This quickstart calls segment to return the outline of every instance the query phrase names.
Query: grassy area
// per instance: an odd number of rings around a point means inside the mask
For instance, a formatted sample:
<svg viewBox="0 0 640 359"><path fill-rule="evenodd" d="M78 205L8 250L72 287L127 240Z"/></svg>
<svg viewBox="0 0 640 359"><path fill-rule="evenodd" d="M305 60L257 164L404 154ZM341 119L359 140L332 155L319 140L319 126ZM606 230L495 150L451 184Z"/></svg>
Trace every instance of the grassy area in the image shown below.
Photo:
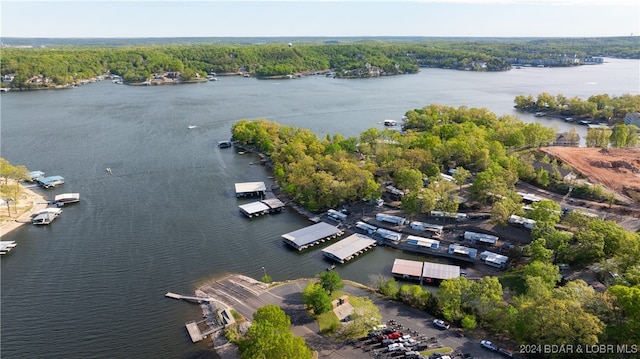
<svg viewBox="0 0 640 359"><path fill-rule="evenodd" d="M348 295L349 302L354 308L354 312L359 313L367 313L365 317L369 318L373 317L379 321L381 318L377 307L367 298L360 298L344 292L333 292L330 299L334 300L344 295ZM320 330L324 336L334 334L341 328L341 324L338 318L333 311L330 311L315 317L319 324ZM370 330L370 326L363 329L364 333L352 333L357 337L365 334Z"/></svg>
<svg viewBox="0 0 640 359"><path fill-rule="evenodd" d="M318 316L317 320L319 324L320 330L323 335L333 334L340 326L340 322L339 320L333 311L329 311Z"/></svg>
<svg viewBox="0 0 640 359"><path fill-rule="evenodd" d="M423 351L421 351L420 354L425 357L429 357L431 354L436 353L443 353L448 354L453 352L453 349L450 347L441 347L443 348L439 348Z"/></svg>

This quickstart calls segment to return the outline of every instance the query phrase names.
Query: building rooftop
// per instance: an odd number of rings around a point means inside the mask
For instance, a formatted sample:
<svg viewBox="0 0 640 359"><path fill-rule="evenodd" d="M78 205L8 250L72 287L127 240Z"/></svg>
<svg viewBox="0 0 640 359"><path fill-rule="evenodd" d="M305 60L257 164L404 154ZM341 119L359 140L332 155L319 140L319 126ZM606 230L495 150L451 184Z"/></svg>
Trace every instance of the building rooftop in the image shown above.
<svg viewBox="0 0 640 359"><path fill-rule="evenodd" d="M396 258L393 265L392 270L392 274L393 274L405 277L414 277L418 278L422 276L423 266L423 262L410 260L400 259Z"/></svg>
<svg viewBox="0 0 640 359"><path fill-rule="evenodd" d="M301 250L318 242L327 238L341 235L343 233L341 230L334 226L324 222L319 222L319 223L288 233L281 235L285 242L297 249Z"/></svg>
<svg viewBox="0 0 640 359"><path fill-rule="evenodd" d="M438 263L428 262L423 262L422 276L425 278L430 278L442 280L459 277L460 275L460 267L455 265L451 265Z"/></svg>
<svg viewBox="0 0 640 359"><path fill-rule="evenodd" d="M364 251L376 245L378 243L369 237L361 234L356 233L329 246L322 250L323 254L328 257L341 263L350 260L360 252Z"/></svg>

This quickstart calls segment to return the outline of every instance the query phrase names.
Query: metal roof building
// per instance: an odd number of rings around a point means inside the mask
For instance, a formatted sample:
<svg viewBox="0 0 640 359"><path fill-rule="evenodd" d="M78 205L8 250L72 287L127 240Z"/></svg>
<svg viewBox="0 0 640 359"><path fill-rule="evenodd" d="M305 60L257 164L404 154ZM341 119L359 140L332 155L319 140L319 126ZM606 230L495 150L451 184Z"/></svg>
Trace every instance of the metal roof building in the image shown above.
<svg viewBox="0 0 640 359"><path fill-rule="evenodd" d="M239 206L240 211L250 218L254 216L259 216L270 212L270 207L267 205L259 201L253 202Z"/></svg>
<svg viewBox="0 0 640 359"><path fill-rule="evenodd" d="M405 279L418 279L422 276L423 266L423 262L395 258L391 273L395 276L401 277Z"/></svg>
<svg viewBox="0 0 640 359"><path fill-rule="evenodd" d="M431 262L424 262L422 272L422 276L425 280L425 281L429 282L429 279L442 280L459 277L460 275L460 267L455 265L451 265Z"/></svg>
<svg viewBox="0 0 640 359"><path fill-rule="evenodd" d="M283 241L293 247L300 251L324 241L335 238L343 234L343 231L334 226L324 222L319 222L319 223L282 235Z"/></svg>
<svg viewBox="0 0 640 359"><path fill-rule="evenodd" d="M263 203L270 207L270 212L279 211L283 210L285 206L283 202L276 198L272 198L268 199L265 199L261 201Z"/></svg>
<svg viewBox="0 0 640 359"><path fill-rule="evenodd" d="M343 263L365 252L371 248L376 246L377 242L369 237L361 234L356 233L329 246L322 250L323 255L338 262Z"/></svg>
<svg viewBox="0 0 640 359"><path fill-rule="evenodd" d="M258 216L274 212L278 212L284 209L285 205L279 199L274 198L253 202L239 206L240 211L250 218L254 216Z"/></svg>
<svg viewBox="0 0 640 359"><path fill-rule="evenodd" d="M265 195L266 190L266 186L264 182L246 182L242 183L236 183L235 185L236 197L246 196L250 196L257 195L255 196Z"/></svg>

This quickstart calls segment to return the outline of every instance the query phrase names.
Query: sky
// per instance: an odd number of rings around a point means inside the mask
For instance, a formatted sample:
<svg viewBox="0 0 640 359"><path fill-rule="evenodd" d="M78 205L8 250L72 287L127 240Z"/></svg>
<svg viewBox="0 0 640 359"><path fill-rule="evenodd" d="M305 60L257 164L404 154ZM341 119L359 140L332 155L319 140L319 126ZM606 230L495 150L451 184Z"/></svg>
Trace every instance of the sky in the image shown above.
<svg viewBox="0 0 640 359"><path fill-rule="evenodd" d="M311 36L334 37L363 36L485 37L599 37L640 35L640 1L636 0L411 0L327 0L311 1L289 0L276 1L268 0L241 1L217 0L176 1L141 0L137 1L110 0L82 1L67 0L59 1L0 0L0 37L81 38L211 37L294 37Z"/></svg>

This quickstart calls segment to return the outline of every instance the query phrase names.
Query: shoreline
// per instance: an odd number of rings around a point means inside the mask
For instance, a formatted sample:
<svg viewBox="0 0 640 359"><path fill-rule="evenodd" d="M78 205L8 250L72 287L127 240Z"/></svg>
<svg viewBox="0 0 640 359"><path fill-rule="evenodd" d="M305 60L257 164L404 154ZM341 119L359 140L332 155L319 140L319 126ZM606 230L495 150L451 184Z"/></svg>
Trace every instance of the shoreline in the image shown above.
<svg viewBox="0 0 640 359"><path fill-rule="evenodd" d="M18 202L18 211L25 210L16 217L3 217L0 223L0 237L3 237L7 234L15 230L25 224L30 224L33 214L45 208L49 205L48 201L45 196L34 188L27 187L20 183L24 193L22 198Z"/></svg>

